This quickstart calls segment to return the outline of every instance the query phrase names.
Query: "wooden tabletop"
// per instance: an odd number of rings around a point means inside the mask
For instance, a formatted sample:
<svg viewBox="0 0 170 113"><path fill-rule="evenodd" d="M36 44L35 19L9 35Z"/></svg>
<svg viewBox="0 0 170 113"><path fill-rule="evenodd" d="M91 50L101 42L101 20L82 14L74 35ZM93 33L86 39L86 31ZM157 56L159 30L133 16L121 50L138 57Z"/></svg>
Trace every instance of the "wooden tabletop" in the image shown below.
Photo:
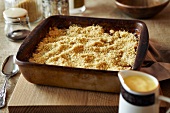
<svg viewBox="0 0 170 113"><path fill-rule="evenodd" d="M169 47L170 41L170 3L163 11L156 16L150 19L144 20L140 20L145 22L148 28L149 32L149 37L151 41L156 43L159 45L159 49L163 51L166 50L170 50L170 45ZM133 19L124 14L119 10L116 7L114 3L114 0L85 0L86 4L86 11L82 14L77 15L79 16L98 17L106 18L119 19ZM12 54L16 55L18 49L22 42L12 42L8 40L5 36L4 31L4 26L5 26L2 12L4 11L4 1L2 0L0 4L0 35L1 33L0 40L0 64L1 66L4 60L8 55ZM12 77L10 80L7 91L7 103L8 103L14 88L17 82L20 75L21 74L17 74L17 76ZM164 95L170 97L170 80L160 81L161 88ZM5 108L1 109L0 112L4 113L8 113L8 110L6 106ZM4 78L1 73L0 78L0 86L1 88ZM33 28L37 25L35 24L31 24L32 28ZM102 95L101 93L100 97Z"/></svg>

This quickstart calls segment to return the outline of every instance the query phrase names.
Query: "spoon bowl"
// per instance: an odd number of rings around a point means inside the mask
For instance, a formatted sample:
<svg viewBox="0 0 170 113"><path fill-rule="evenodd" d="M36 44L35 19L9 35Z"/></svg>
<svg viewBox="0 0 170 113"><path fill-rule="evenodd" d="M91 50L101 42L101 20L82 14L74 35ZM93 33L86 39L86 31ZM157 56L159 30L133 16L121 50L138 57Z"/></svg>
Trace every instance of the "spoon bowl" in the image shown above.
<svg viewBox="0 0 170 113"><path fill-rule="evenodd" d="M10 77L16 74L16 72L17 74L19 70L18 65L15 64L15 56L13 55L11 55L7 57L2 65L2 72L6 77Z"/></svg>
<svg viewBox="0 0 170 113"><path fill-rule="evenodd" d="M6 88L8 81L10 78L11 77L17 74L19 70L18 66L19 65L15 64L15 56L13 55L11 55L7 57L2 65L2 72L5 76L5 81L1 90L0 91L0 108L4 107L5 105L6 92Z"/></svg>

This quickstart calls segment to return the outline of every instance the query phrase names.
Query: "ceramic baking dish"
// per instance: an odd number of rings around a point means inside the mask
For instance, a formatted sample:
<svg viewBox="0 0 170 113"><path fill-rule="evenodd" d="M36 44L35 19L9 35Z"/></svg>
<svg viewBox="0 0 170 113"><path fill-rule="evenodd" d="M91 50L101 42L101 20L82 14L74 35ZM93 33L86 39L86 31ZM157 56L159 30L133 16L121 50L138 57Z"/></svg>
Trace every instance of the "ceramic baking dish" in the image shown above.
<svg viewBox="0 0 170 113"><path fill-rule="evenodd" d="M88 69L78 68L59 66L40 64L32 63L28 62L28 59L33 55L31 54L35 51L36 47L41 40L45 37L48 32L50 27L67 28L74 23L83 27L85 26L98 25L102 26L105 30L107 33L110 29L117 30L125 30L129 32L134 33L139 41L139 43L137 49L137 53L134 65L132 67L133 70L139 70L145 58L147 52L149 40L148 31L147 26L143 22L136 20L123 20L115 19L97 18L87 17L65 16L51 16L40 23L29 35L23 42L18 51L16 57L16 62L18 65L22 74L25 78L28 81L35 84L47 85L51 86L55 86L67 88L79 89L96 91L109 92L115 92L113 93L119 92L120 88L120 84L117 75L118 71L112 71L100 70Z"/></svg>

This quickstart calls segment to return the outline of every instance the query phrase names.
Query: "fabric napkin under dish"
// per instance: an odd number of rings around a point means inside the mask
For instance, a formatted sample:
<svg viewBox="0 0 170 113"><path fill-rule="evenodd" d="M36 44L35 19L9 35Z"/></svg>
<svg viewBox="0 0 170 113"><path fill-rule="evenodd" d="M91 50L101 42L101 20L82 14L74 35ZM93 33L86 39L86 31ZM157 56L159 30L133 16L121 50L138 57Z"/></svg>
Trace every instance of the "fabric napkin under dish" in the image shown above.
<svg viewBox="0 0 170 113"><path fill-rule="evenodd" d="M148 65L147 66L143 66L140 71L141 71L145 72L154 76L160 81L161 81L165 80L170 79L170 50L164 49L160 49L159 45L151 41L149 42L149 46L148 50L147 55L144 62L148 63Z"/></svg>

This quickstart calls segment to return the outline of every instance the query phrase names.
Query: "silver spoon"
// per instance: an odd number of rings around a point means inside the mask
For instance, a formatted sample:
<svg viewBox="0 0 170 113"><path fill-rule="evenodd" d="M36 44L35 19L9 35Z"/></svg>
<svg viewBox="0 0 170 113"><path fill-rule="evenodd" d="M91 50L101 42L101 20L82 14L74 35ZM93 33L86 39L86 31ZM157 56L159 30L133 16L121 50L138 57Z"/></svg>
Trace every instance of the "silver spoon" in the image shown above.
<svg viewBox="0 0 170 113"><path fill-rule="evenodd" d="M11 55L7 57L2 65L2 72L5 76L5 81L3 85L1 90L0 91L0 108L4 107L5 105L6 92L6 88L9 78L18 73L19 69L17 64L15 64L15 56L13 55Z"/></svg>

